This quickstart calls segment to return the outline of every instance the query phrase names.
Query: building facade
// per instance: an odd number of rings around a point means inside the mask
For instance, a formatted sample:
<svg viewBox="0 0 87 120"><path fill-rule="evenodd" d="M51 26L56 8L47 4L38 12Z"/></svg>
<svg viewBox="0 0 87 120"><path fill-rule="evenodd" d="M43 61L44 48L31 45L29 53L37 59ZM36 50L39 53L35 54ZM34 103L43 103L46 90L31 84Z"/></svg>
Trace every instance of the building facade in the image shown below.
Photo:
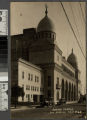
<svg viewBox="0 0 87 120"><path fill-rule="evenodd" d="M74 102L78 101L79 91L78 86L80 82L80 77L79 79L80 72L78 69L77 59L72 48L72 51L67 60L62 56L62 52L58 46L56 40L57 42L55 30L55 26L51 20L48 16L48 12L46 7L45 16L39 23L37 27L38 28L32 28L23 30L23 34L17 35L12 36L12 40L11 55L11 68L12 74L11 72L12 86L13 86L16 84L24 88L25 95L23 101L27 101L29 100L33 102L34 101L41 101L42 99L43 98L48 100L48 101L52 100L55 104L62 98L66 100L66 102ZM38 80L39 78L39 83L35 82L35 77L36 75ZM28 80L29 74L33 80ZM36 89L40 89L38 91L34 91L35 89L36 86ZM19 101L22 101L21 97L20 99L19 97Z"/></svg>
<svg viewBox="0 0 87 120"><path fill-rule="evenodd" d="M24 98L20 97L19 96L19 101L22 101L23 98L23 101L28 102L39 102L43 97L44 92L42 91L44 91L44 87L43 84L44 86L44 81L43 70L37 66L32 64L33 63L30 63L22 59L19 59L18 64L18 85L22 87L23 87L25 94Z"/></svg>

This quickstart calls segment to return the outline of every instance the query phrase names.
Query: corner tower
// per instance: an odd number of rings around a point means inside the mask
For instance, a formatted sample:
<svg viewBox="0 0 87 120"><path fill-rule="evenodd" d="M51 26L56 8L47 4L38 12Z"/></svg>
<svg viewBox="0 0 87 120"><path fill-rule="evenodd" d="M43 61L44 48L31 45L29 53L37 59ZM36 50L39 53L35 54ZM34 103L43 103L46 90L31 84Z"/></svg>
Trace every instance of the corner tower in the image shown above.
<svg viewBox="0 0 87 120"><path fill-rule="evenodd" d="M37 26L36 32L37 32L36 34L34 43L29 47L29 61L33 63L34 64L40 65L44 64L53 63L54 57L54 50L53 50L55 45L53 44L55 44L56 36L55 29L54 25L52 21L48 16L48 12L47 7L46 5L45 15L43 19L41 20Z"/></svg>
<svg viewBox="0 0 87 120"><path fill-rule="evenodd" d="M46 40L44 39L48 40L50 43L54 43L54 42L56 38L55 27L52 21L48 16L48 14L47 5L46 7L45 16L39 23L37 27L37 35L38 39L41 39ZM51 41L49 41L49 40L50 40Z"/></svg>
<svg viewBox="0 0 87 120"><path fill-rule="evenodd" d="M44 87L45 85L44 94L44 98L48 99L48 100L52 99L56 99L54 97L54 72L55 62L54 60L55 56L55 51L54 53L56 46L55 48L56 35L55 31L55 27L52 21L48 16L48 12L47 7L46 5L45 17L41 20L37 26L37 31L34 43L29 47L29 60L30 62L39 66L43 69L44 75Z"/></svg>

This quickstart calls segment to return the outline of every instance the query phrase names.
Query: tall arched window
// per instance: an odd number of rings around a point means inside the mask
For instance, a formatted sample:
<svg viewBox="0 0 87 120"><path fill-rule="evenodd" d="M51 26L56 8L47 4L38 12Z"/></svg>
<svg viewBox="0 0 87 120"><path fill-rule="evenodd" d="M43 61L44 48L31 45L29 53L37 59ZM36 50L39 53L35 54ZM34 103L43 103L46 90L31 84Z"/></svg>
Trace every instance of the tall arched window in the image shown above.
<svg viewBox="0 0 87 120"><path fill-rule="evenodd" d="M65 93L64 88L64 79L62 79L62 93L61 91L62 95L62 98L64 98L64 91Z"/></svg>
<svg viewBox="0 0 87 120"><path fill-rule="evenodd" d="M59 91L57 91L57 100L59 100Z"/></svg>

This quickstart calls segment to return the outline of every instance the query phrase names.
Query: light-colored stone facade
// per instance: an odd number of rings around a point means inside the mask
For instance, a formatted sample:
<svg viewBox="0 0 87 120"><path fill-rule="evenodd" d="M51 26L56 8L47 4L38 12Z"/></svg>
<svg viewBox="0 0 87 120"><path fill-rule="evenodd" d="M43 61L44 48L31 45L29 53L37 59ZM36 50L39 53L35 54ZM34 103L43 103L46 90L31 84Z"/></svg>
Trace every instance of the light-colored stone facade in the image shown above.
<svg viewBox="0 0 87 120"><path fill-rule="evenodd" d="M23 87L25 95L23 101L22 98L23 97L19 97L18 101L20 101L29 102L27 101L32 102L39 102L40 96L43 96L44 92L43 93L44 87L43 89L44 85L43 87L44 83L44 77L42 69L38 67L37 66L25 61L26 60L20 59L19 58L18 65L18 85L22 87Z"/></svg>
<svg viewBox="0 0 87 120"><path fill-rule="evenodd" d="M62 57L62 54L59 54L58 51L56 53L54 48L51 52L51 54L54 54L52 60L54 60L46 64L46 62L44 62L48 59L45 57L44 56L41 62L40 60L40 64L42 62L45 64L41 65L41 68L36 66L37 65L33 65L38 63L37 62L37 60L33 62L35 63L33 64L30 64L32 63L26 61L22 59L19 59L18 66L18 85L22 87L24 87L25 96L24 97L24 101L28 102L26 101L30 100L31 102L35 102L34 101L32 96L36 95L38 96L43 95L46 99L50 100L52 99L55 104L62 98L66 99L67 102L73 102L78 101L77 94L77 84L75 76L75 69L67 62L65 58ZM31 90L31 87L38 87L39 89L37 92ZM28 80L28 74L33 75L33 80ZM39 80L39 81L37 84L35 81L35 75L38 76ZM42 56L38 56L37 58L33 58L33 54L31 57L33 59L38 59L39 62L39 57L41 57ZM67 71L65 71L64 66L68 69L70 73L67 73ZM29 86L29 90L26 90L26 87ZM40 97L38 97L38 102L40 102ZM43 90L43 92L40 91L40 89L41 87ZM22 101L22 99L20 96L19 101ZM24 78L22 78L22 74L24 74ZM35 50L36 56L37 56L37 52ZM29 99L28 99L27 95L28 96L29 94ZM43 80L43 82L40 81ZM41 55L41 50L40 53ZM59 55L59 59L58 57ZM48 54L49 56L49 53ZM49 82L51 83L48 83Z"/></svg>

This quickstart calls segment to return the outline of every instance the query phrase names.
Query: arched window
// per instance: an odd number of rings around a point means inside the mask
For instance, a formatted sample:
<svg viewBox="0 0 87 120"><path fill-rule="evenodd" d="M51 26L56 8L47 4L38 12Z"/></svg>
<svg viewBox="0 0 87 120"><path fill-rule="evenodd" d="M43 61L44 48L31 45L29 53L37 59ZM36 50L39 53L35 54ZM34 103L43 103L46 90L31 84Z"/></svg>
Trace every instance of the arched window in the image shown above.
<svg viewBox="0 0 87 120"><path fill-rule="evenodd" d="M62 95L62 98L64 98L64 91L65 93L64 88L64 79L62 79L62 93L61 91Z"/></svg>
<svg viewBox="0 0 87 120"><path fill-rule="evenodd" d="M68 84L66 80L66 85L65 94L65 98L67 102L68 100Z"/></svg>
<svg viewBox="0 0 87 120"><path fill-rule="evenodd" d="M59 100L59 91L57 91L57 100Z"/></svg>

